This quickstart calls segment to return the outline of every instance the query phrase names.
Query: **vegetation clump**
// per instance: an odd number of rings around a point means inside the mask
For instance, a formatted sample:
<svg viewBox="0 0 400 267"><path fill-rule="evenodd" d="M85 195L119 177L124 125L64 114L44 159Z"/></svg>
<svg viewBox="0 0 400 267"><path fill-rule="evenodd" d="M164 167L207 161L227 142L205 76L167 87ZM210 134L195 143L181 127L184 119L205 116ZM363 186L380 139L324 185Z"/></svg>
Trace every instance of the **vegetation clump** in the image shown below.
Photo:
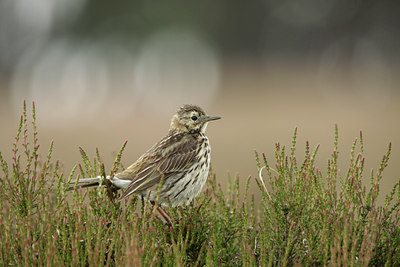
<svg viewBox="0 0 400 267"><path fill-rule="evenodd" d="M105 174L104 166L98 149L93 160L80 148L83 164L76 165L67 177L62 173L59 162L52 159L53 142L44 157L40 155L34 103L32 107L32 127L29 126L25 103L24 109L12 149L13 157L9 162L0 154L1 172L0 189L0 265L25 265L120 266L179 265L191 266L210 265L267 266L309 265L380 266L400 266L400 198L399 181L395 184L382 206L378 206L379 185L391 151L390 145L376 172L371 172L369 187L364 186L364 151L362 134L351 146L349 167L345 173L340 172L338 166L338 130L336 126L333 152L328 162L326 171L322 171L314 165L319 146L312 151L307 141L304 161L298 162L296 155L296 129L289 149L277 143L273 166L263 155L256 154L256 161L260 175L254 181L248 177L243 193L239 193L239 178L230 179L229 189L225 193L211 173L205 191L187 207L165 208L172 220L172 225L165 224L158 216L157 209L148 202L132 197L122 202L112 202L115 192L106 188L67 192L69 180L78 177L92 177ZM261 203L255 203L254 196L248 193L249 183L255 181L262 193ZM123 167L120 162L125 143L117 157L110 174Z"/></svg>

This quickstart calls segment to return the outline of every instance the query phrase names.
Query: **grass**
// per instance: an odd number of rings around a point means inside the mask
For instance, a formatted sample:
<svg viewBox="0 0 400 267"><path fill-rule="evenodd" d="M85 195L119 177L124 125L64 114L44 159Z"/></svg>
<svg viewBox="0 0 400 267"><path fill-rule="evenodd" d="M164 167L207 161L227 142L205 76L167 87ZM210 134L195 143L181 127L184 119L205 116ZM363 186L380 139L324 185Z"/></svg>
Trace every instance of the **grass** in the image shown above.
<svg viewBox="0 0 400 267"><path fill-rule="evenodd" d="M373 266L400 266L400 242L399 211L400 198L399 181L395 184L382 206L378 206L379 185L390 156L391 144L383 157L378 170L364 175L363 139L361 134L351 147L349 165L346 172L339 172L338 161L338 131L336 126L333 151L325 171L320 170L314 163L318 150L318 145L313 151L307 142L304 161L298 162L296 156L296 129L291 144L288 148L277 143L274 161L267 161L264 155L255 154L255 161L260 171L260 177L248 178L243 193L239 193L239 178L230 179L228 190L223 190L211 173L204 192L188 207L166 208L174 223L171 227L163 223L153 206L134 197L122 202L112 202L110 196L114 193L102 188L67 192L67 182L73 178L105 175L104 166L98 149L92 159L81 149L82 161L66 176L61 172L59 162L52 159L53 142L44 155L40 153L34 103L32 107L32 121L29 123L25 104L12 149L13 157L7 162L0 153L1 170L0 199L0 265L5 265L140 266L164 265L189 266L212 265L265 266L318 265ZM254 196L248 192L248 184L254 182L258 184L263 196L260 203L255 203ZM122 168L120 161L126 142L122 148L112 168L111 175ZM363 185L364 176L370 177L368 186Z"/></svg>

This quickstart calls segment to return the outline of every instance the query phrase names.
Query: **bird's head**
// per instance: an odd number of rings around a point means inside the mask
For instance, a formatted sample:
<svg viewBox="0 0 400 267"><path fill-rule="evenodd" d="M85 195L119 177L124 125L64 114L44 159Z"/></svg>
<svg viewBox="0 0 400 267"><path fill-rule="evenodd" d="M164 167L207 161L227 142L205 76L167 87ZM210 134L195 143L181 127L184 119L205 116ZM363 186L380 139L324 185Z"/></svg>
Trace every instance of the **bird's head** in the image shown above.
<svg viewBox="0 0 400 267"><path fill-rule="evenodd" d="M170 127L170 131L187 132L200 132L204 133L206 129L208 122L213 120L217 120L222 117L210 116L206 115L204 111L200 107L193 105L185 105L180 108L172 118Z"/></svg>

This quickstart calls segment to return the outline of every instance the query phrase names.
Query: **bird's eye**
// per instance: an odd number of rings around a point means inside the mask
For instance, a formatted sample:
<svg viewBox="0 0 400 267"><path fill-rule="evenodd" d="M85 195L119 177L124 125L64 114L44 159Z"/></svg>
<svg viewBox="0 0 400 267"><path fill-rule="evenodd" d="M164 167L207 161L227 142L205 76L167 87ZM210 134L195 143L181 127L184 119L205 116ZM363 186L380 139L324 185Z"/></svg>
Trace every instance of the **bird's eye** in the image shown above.
<svg viewBox="0 0 400 267"><path fill-rule="evenodd" d="M190 118L194 121L198 120L197 119L197 116L193 116Z"/></svg>

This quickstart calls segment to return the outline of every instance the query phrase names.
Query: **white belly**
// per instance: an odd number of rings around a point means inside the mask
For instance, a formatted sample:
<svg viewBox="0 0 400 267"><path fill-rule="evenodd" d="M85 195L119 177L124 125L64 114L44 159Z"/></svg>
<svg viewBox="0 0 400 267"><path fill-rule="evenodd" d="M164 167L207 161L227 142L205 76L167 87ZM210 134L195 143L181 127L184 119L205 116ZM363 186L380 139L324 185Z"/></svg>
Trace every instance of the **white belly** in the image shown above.
<svg viewBox="0 0 400 267"><path fill-rule="evenodd" d="M202 190L206 182L208 177L211 157L210 156L210 147L208 144L208 139L203 146L207 147L207 157L202 156L195 159L196 164L193 165L184 176L176 177L168 180L163 187L169 191L164 192L167 197L168 195L172 206L179 206L183 204L188 205ZM170 183L174 183L173 187Z"/></svg>

